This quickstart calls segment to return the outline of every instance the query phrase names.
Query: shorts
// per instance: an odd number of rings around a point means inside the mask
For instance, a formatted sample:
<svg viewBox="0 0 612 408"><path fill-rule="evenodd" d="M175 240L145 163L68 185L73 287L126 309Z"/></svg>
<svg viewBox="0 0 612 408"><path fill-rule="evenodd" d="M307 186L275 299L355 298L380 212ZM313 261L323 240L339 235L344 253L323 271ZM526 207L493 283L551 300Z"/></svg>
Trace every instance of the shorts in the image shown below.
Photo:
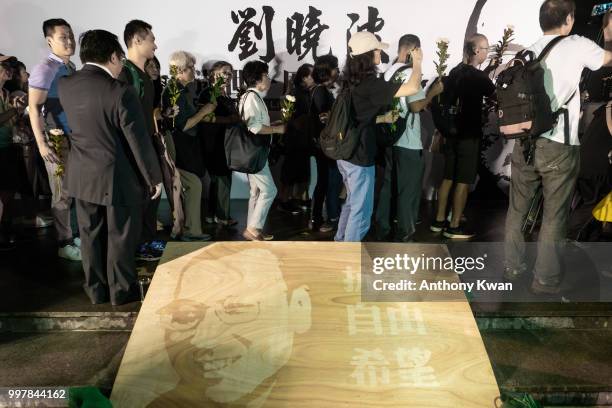
<svg viewBox="0 0 612 408"><path fill-rule="evenodd" d="M479 164L480 143L482 138L480 137L461 137L445 138L444 143L443 152L445 160L444 175L444 179L451 180L456 183L469 184L473 184L476 180Z"/></svg>

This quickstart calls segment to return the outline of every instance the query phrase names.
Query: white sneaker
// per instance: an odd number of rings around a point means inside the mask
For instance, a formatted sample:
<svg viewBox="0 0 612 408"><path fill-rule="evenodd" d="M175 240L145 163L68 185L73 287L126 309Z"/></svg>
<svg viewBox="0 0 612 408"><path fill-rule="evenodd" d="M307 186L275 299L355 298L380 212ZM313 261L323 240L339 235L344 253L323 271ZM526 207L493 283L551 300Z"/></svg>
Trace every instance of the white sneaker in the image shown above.
<svg viewBox="0 0 612 408"><path fill-rule="evenodd" d="M81 241L79 237L76 237L73 239L74 245L80 249L81 247Z"/></svg>
<svg viewBox="0 0 612 408"><path fill-rule="evenodd" d="M73 245L67 245L58 249L58 255L59 257L73 261L80 261L82 260L81 256L81 252L79 248L77 246Z"/></svg>

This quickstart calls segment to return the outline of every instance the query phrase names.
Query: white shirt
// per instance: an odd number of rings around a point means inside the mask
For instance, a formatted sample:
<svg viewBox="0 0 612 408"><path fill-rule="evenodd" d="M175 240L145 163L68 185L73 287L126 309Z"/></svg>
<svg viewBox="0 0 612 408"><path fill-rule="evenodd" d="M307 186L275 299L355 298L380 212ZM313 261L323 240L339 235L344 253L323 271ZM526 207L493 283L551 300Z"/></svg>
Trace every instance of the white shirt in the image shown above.
<svg viewBox="0 0 612 408"><path fill-rule="evenodd" d="M407 125L405 130L400 139L396 142L394 146L415 150L422 150L423 148L421 134L420 114L411 112L409 108L409 104L417 101L424 100L426 97L424 90L420 88L419 92L410 96L400 98L400 114L402 118L407 118ZM390 81L398 69L406 65L402 63L395 63L385 72L384 77L386 81ZM402 71L401 74L403 77L403 83L407 83L411 76L413 69L409 68Z"/></svg>
<svg viewBox="0 0 612 408"><path fill-rule="evenodd" d="M263 101L264 95L255 88L250 88L247 90L256 92L259 97L250 92L241 97L239 105L239 111L241 113L244 105L243 118L241 118L245 121L250 132L256 134L260 132L263 126L270 126L270 119L267 107Z"/></svg>
<svg viewBox="0 0 612 408"><path fill-rule="evenodd" d="M84 64L87 65L92 65L100 68L107 72L110 76L114 78L114 77L111 72L108 68L102 65L96 63L90 62L88 62Z"/></svg>
<svg viewBox="0 0 612 408"><path fill-rule="evenodd" d="M566 104L568 108L570 136L569 141L571 145L579 145L578 129L580 114L580 92L578 88L583 69L587 68L594 71L600 69L604 62L605 51L592 41L582 36L573 35L556 44L541 65L546 69L545 78L545 86L551 101L551 106L553 113ZM560 143L565 143L565 135L564 130L565 124L563 115L561 115L556 127L541 136ZM545 47L557 35L545 35L529 48L537 57ZM575 91L573 98L569 102L567 101Z"/></svg>

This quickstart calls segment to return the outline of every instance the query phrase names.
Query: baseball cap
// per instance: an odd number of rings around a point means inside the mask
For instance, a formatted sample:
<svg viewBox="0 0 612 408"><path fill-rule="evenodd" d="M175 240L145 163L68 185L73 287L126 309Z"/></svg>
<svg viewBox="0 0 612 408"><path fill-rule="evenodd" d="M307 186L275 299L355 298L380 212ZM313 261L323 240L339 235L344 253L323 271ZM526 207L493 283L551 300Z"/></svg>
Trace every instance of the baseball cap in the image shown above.
<svg viewBox="0 0 612 408"><path fill-rule="evenodd" d="M362 31L353 34L350 39L348 43L351 50L350 56L354 56L359 55L373 50L380 49L388 49L390 44L386 43L380 42L374 34L370 32L366 31Z"/></svg>

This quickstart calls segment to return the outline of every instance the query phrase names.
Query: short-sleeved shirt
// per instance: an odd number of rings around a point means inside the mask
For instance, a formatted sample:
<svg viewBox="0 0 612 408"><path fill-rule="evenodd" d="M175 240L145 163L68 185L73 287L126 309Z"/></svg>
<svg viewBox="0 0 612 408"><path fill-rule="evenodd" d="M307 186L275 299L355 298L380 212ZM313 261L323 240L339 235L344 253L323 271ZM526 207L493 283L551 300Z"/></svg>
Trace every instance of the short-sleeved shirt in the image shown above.
<svg viewBox="0 0 612 408"><path fill-rule="evenodd" d="M456 81L456 91L460 101L460 111L457 117L457 126L459 133L462 138L482 138L483 116L483 98L488 97L493 95L495 91L495 86L486 73L468 64L461 63L449 73L449 80Z"/></svg>
<svg viewBox="0 0 612 408"><path fill-rule="evenodd" d="M48 57L42 62L36 65L31 71L28 83L31 88L47 91L47 98L43 106L42 114L45 120L45 124L48 129L58 128L63 130L66 134L70 132L66 116L60 102L57 87L59 78L70 75L75 72L75 67L73 63L64 64L61 58L50 52Z"/></svg>
<svg viewBox="0 0 612 408"><path fill-rule="evenodd" d="M389 108L393 101L394 96L402 85L401 83L389 82L372 74L364 80L352 90L352 99L360 134L360 139L355 152L351 158L347 161L353 164L365 167L374 166L377 152L377 144L376 140L378 132L375 125L377 116L384 113Z"/></svg>
<svg viewBox="0 0 612 408"><path fill-rule="evenodd" d="M425 91L421 87L419 92L414 95L400 98L400 116L407 119L407 124L404 132L394 146L414 150L423 150L421 135L421 130L420 113L415 113L410 111L409 104L415 102L426 99ZM390 81L394 76L397 70L405 66L405 64L399 63L394 63L385 73L385 80ZM412 72L412 68L407 68L402 71L403 83L407 83L410 79Z"/></svg>
<svg viewBox="0 0 612 408"><path fill-rule="evenodd" d="M579 145L578 130L580 115L580 93L578 87L584 67L594 71L602 67L605 53L603 49L589 39L577 35L573 35L560 41L550 52L542 64L545 68L545 86L551 101L551 108L553 113L566 104L568 108L570 136L568 141L572 145ZM541 136L559 143L565 143L565 118L561 115L555 128ZM538 56L546 46L557 35L545 35L528 49Z"/></svg>
<svg viewBox="0 0 612 408"><path fill-rule="evenodd" d="M270 126L270 119L267 107L263 100L264 95L254 88L249 88L248 91L254 91L257 95L255 95L251 92L247 93L240 98L239 107L239 111L243 115L243 119L247 124L249 131L255 134L259 133L263 126Z"/></svg>
<svg viewBox="0 0 612 408"><path fill-rule="evenodd" d="M138 76L137 81L139 81L138 94L142 105L146 123L149 134L153 135L155 131L153 114L155 94L154 86L148 74L131 62L127 61L126 64L131 64ZM134 86L134 78L132 73L129 68L124 67L118 79L123 82Z"/></svg>

